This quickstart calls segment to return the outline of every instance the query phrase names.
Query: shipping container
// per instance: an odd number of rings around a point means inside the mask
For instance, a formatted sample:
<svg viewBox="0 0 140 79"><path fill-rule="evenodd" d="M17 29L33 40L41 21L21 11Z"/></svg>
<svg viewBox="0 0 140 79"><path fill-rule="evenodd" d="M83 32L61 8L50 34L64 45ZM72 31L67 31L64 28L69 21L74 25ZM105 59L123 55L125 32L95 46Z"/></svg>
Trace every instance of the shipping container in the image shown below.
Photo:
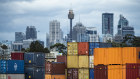
<svg viewBox="0 0 140 79"><path fill-rule="evenodd" d="M79 68L89 68L89 57L87 56L79 56Z"/></svg>
<svg viewBox="0 0 140 79"><path fill-rule="evenodd" d="M52 75L52 79L65 79L65 75Z"/></svg>
<svg viewBox="0 0 140 79"><path fill-rule="evenodd" d="M52 72L51 73L52 75L57 74L57 75L60 74L65 74L65 71L66 67L64 62L52 62L52 71L51 69Z"/></svg>
<svg viewBox="0 0 140 79"><path fill-rule="evenodd" d="M25 75L23 74L7 74L6 76L7 78L5 79L25 79Z"/></svg>
<svg viewBox="0 0 140 79"><path fill-rule="evenodd" d="M78 55L89 55L89 43L87 42L79 42L78 45Z"/></svg>
<svg viewBox="0 0 140 79"><path fill-rule="evenodd" d="M140 79L140 64L126 64L126 79Z"/></svg>
<svg viewBox="0 0 140 79"><path fill-rule="evenodd" d="M94 67L94 79L108 79L108 70L107 66L103 65L98 65ZM114 79L114 78L113 77L113 79Z"/></svg>
<svg viewBox="0 0 140 79"><path fill-rule="evenodd" d="M67 67L67 56L62 55L58 55L57 58L57 62L64 62Z"/></svg>
<svg viewBox="0 0 140 79"><path fill-rule="evenodd" d="M108 79L126 79L126 75L122 73L125 72L125 69L123 69L123 65L108 65ZM132 77L132 79L133 79L133 78Z"/></svg>
<svg viewBox="0 0 140 79"><path fill-rule="evenodd" d="M89 45L89 55L92 55L93 56L94 49L95 47L94 42L90 42Z"/></svg>
<svg viewBox="0 0 140 79"><path fill-rule="evenodd" d="M19 52L13 53L12 51L11 55L11 59L14 60L24 60L24 53Z"/></svg>
<svg viewBox="0 0 140 79"><path fill-rule="evenodd" d="M93 69L89 69L89 79L94 79L94 69L92 68Z"/></svg>
<svg viewBox="0 0 140 79"><path fill-rule="evenodd" d="M89 56L89 68L94 68L94 56Z"/></svg>
<svg viewBox="0 0 140 79"><path fill-rule="evenodd" d="M67 79L78 79L78 69L67 69Z"/></svg>
<svg viewBox="0 0 140 79"><path fill-rule="evenodd" d="M50 74L45 74L45 79L52 79Z"/></svg>
<svg viewBox="0 0 140 79"><path fill-rule="evenodd" d="M0 60L0 74L2 74L6 73L7 69L7 61L5 60Z"/></svg>
<svg viewBox="0 0 140 79"><path fill-rule="evenodd" d="M94 46L95 44L95 48L99 48L100 47L100 43L99 42L95 42Z"/></svg>
<svg viewBox="0 0 140 79"><path fill-rule="evenodd" d="M78 43L76 42L71 42L67 43L67 55L78 55Z"/></svg>
<svg viewBox="0 0 140 79"><path fill-rule="evenodd" d="M36 53L30 52L24 54L25 66L34 66L41 67L45 67L45 54L44 53L40 53L34 52Z"/></svg>
<svg viewBox="0 0 140 79"><path fill-rule="evenodd" d="M7 73L10 74L23 74L24 72L24 60L7 60Z"/></svg>
<svg viewBox="0 0 140 79"><path fill-rule="evenodd" d="M0 79L6 79L6 74L0 74Z"/></svg>
<svg viewBox="0 0 140 79"><path fill-rule="evenodd" d="M107 60L106 59L105 48L95 48L94 51L94 61L93 59L94 65L104 64L108 64L106 62Z"/></svg>
<svg viewBox="0 0 140 79"><path fill-rule="evenodd" d="M65 69L65 79L67 79L67 69Z"/></svg>
<svg viewBox="0 0 140 79"><path fill-rule="evenodd" d="M78 76L79 78L77 79L89 79L89 69L78 69Z"/></svg>
<svg viewBox="0 0 140 79"><path fill-rule="evenodd" d="M79 61L77 60L79 60L78 56L67 56L67 68L79 68Z"/></svg>
<svg viewBox="0 0 140 79"><path fill-rule="evenodd" d="M45 73L47 74L51 74L52 70L52 63L50 62L46 62L45 67Z"/></svg>
<svg viewBox="0 0 140 79"><path fill-rule="evenodd" d="M45 69L42 67L25 67L25 79L44 79L45 77Z"/></svg>
<svg viewBox="0 0 140 79"><path fill-rule="evenodd" d="M112 47L112 43L106 43L100 42L100 48L103 48Z"/></svg>

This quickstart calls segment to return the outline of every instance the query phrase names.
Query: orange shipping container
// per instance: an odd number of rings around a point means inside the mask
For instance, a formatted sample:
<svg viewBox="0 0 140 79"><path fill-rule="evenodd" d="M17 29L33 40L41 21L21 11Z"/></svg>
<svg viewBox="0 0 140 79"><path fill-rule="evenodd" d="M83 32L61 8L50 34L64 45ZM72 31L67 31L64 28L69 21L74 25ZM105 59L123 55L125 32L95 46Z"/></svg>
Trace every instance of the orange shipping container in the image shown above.
<svg viewBox="0 0 140 79"><path fill-rule="evenodd" d="M51 75L49 74L45 74L45 79L51 79Z"/></svg>
<svg viewBox="0 0 140 79"><path fill-rule="evenodd" d="M52 79L65 79L65 75L52 75Z"/></svg>
<svg viewBox="0 0 140 79"><path fill-rule="evenodd" d="M79 42L78 45L78 54L81 55L89 55L89 43L87 42Z"/></svg>

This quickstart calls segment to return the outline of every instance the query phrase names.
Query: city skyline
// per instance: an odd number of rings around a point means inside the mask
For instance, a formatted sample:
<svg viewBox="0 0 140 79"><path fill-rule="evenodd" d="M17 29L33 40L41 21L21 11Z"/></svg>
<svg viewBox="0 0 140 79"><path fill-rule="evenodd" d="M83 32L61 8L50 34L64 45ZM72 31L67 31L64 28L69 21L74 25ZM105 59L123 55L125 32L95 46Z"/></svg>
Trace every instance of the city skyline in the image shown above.
<svg viewBox="0 0 140 79"><path fill-rule="evenodd" d="M100 31L98 32L101 36L102 26L102 13L106 13L106 12L110 13L114 13L114 34L118 33L117 32L117 28L119 17L120 14L124 15L129 21L129 25L134 27L135 29L135 33L136 35L140 35L139 31L140 29L140 24L139 22L140 18L139 13L140 15L140 9L139 11L140 6L139 4L140 2L136 0L130 1L132 0L126 0L120 1L122 0L115 0L117 1L111 0L107 1L105 0L101 0L100 2L96 0L94 1L79 0L75 1L76 0L69 1L65 1L63 0L63 4L60 0L49 1L48 3L48 0L38 0L40 1L34 0L20 0L22 1L16 0L11 1L9 0L1 0L0 3L1 4L0 7L1 12L0 13L1 20L0 21L0 41L4 40L8 40L12 41L16 40L14 38L15 32L25 32L27 26L35 26L38 32L38 36L39 40L41 40L45 41L46 39L46 33L49 33L49 21L53 20L57 19L56 20L60 21L62 30L64 32L64 36L69 33L69 19L67 18L67 14L70 8L72 8L75 14L75 17L73 21L73 27L79 20L79 14L80 16L80 21L87 27L98 27L96 28ZM70 7L70 5L72 2L72 7ZM92 5L95 4L96 2L96 5ZM55 7L54 5L55 3Z"/></svg>

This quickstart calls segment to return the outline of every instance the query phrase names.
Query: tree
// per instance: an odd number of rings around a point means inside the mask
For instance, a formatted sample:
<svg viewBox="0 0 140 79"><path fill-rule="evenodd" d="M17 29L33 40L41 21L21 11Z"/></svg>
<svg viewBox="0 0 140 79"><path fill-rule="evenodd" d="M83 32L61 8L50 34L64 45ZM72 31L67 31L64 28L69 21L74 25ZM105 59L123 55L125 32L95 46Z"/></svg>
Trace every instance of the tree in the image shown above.
<svg viewBox="0 0 140 79"><path fill-rule="evenodd" d="M66 55L66 51L63 51L67 48L64 44L58 43L55 44L51 46L50 45L50 49L52 49L56 47L57 48L59 52L63 53L63 55Z"/></svg>
<svg viewBox="0 0 140 79"><path fill-rule="evenodd" d="M2 45L1 48L3 49L7 49L9 48L5 45Z"/></svg>
<svg viewBox="0 0 140 79"><path fill-rule="evenodd" d="M50 53L50 52L48 48L44 48L44 51L42 52L46 53Z"/></svg>
<svg viewBox="0 0 140 79"><path fill-rule="evenodd" d="M31 43L30 48L30 52L44 52L44 47L37 41L35 41Z"/></svg>

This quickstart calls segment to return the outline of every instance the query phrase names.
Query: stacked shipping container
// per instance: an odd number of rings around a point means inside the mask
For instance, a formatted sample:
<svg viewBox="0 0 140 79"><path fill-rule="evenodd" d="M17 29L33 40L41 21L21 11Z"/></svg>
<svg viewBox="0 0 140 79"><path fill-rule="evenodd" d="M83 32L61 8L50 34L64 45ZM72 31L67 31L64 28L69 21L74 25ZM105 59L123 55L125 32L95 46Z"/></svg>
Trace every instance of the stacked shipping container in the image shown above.
<svg viewBox="0 0 140 79"><path fill-rule="evenodd" d="M137 63L140 63L140 48L138 47L125 47L123 48L96 48L94 54L95 60L94 58L95 70L95 78L98 79L103 79L101 78L108 79L139 79L140 77L140 64ZM102 67L101 65L102 63Z"/></svg>

